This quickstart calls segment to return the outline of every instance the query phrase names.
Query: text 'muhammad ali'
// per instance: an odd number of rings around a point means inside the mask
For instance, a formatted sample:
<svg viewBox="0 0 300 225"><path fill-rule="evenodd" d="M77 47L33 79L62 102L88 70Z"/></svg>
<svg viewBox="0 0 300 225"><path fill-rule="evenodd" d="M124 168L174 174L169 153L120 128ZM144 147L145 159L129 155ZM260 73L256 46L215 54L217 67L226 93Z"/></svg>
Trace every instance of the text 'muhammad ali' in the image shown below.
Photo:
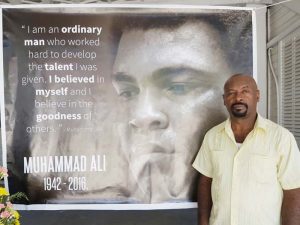
<svg viewBox="0 0 300 225"><path fill-rule="evenodd" d="M106 163L106 155L93 155L89 156L83 155L79 155L75 156L42 156L24 157L24 174L35 173L46 173L67 172L105 172L107 164Z"/></svg>

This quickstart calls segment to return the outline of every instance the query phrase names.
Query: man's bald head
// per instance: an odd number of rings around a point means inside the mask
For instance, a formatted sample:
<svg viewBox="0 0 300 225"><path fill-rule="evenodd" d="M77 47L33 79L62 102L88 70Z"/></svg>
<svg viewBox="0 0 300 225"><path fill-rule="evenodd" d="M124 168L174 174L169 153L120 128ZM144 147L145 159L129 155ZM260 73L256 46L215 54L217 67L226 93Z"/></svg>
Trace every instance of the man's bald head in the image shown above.
<svg viewBox="0 0 300 225"><path fill-rule="evenodd" d="M225 82L224 87L224 94L226 89L227 89L234 83L242 80L246 82L252 87L256 90L258 90L256 82L252 76L247 74L235 74L233 75Z"/></svg>

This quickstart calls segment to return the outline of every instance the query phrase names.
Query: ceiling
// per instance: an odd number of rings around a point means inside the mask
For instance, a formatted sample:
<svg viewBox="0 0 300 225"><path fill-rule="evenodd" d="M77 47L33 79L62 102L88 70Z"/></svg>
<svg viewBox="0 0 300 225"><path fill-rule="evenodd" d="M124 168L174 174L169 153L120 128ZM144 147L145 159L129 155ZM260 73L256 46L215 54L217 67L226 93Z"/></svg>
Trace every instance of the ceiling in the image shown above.
<svg viewBox="0 0 300 225"><path fill-rule="evenodd" d="M283 6L287 7L291 10L299 14L300 14L300 1L298 0L290 0L286 1L280 0L273 0L273 4L280 3L281 1L282 5Z"/></svg>
<svg viewBox="0 0 300 225"><path fill-rule="evenodd" d="M213 5L232 5L261 4L274 4L282 2L281 6L285 6L289 8L293 11L300 14L300 0L0 0L0 4L25 4L44 3L48 4L57 3L159 3L165 3L186 4L190 4Z"/></svg>
<svg viewBox="0 0 300 225"><path fill-rule="evenodd" d="M186 4L191 4L212 5L225 5L246 4L268 4L272 3L272 0L0 0L0 4L25 4L44 3L48 4L55 3L104 3L102 2L111 3L165 3Z"/></svg>

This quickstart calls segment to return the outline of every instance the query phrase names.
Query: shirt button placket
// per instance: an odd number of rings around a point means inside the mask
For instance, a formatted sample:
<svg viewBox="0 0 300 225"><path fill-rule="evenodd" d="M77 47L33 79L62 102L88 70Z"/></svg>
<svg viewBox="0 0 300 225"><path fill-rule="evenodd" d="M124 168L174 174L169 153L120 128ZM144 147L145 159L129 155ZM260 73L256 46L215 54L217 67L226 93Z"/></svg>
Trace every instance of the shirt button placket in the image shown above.
<svg viewBox="0 0 300 225"><path fill-rule="evenodd" d="M238 177L238 159L237 154L234 159L233 165L232 178L231 197L231 221L230 225L238 225L238 190L239 186Z"/></svg>

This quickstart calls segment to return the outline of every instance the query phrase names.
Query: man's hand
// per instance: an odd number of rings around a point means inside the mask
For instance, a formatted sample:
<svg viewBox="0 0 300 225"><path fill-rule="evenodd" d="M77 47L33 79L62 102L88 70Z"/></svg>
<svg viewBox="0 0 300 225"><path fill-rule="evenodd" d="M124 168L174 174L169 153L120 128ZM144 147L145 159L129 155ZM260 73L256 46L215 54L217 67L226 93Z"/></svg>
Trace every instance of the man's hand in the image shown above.
<svg viewBox="0 0 300 225"><path fill-rule="evenodd" d="M198 203L198 225L209 225L209 219L212 206L211 189L212 178L207 177L201 174L200 173L198 184L198 199L197 197Z"/></svg>
<svg viewBox="0 0 300 225"><path fill-rule="evenodd" d="M299 225L300 223L300 188L296 188L298 189L284 190L283 193L283 200L281 212L282 221L282 225Z"/></svg>

